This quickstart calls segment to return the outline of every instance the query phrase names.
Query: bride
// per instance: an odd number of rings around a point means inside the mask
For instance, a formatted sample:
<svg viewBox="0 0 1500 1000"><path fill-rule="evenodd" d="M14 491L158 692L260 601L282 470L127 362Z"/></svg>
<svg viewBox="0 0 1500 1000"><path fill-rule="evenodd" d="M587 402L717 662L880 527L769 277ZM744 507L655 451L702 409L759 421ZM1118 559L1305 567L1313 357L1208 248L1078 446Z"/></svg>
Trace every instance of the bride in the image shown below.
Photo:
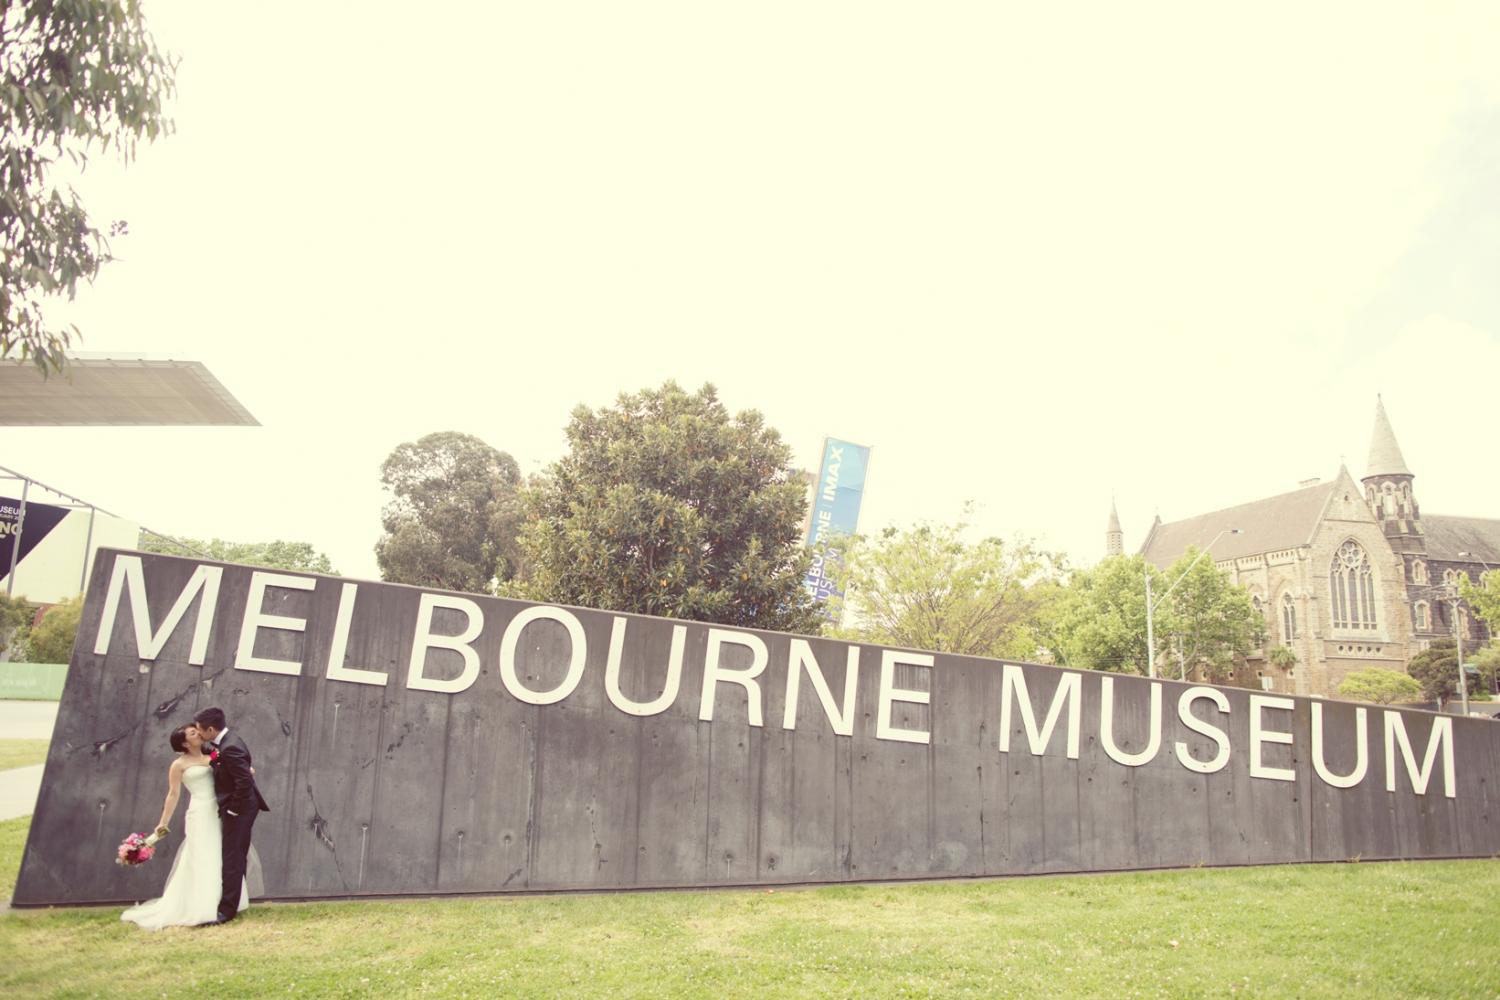
<svg viewBox="0 0 1500 1000"><path fill-rule="evenodd" d="M121 918L149 931L176 925L195 925L214 921L222 891L222 836L210 759L201 753L203 738L192 724L175 729L170 736L171 747L178 755L169 768L169 788L157 829L167 827L175 812L183 785L189 790L189 802L183 825L184 838L175 855L162 896L124 911ZM242 883L240 910L248 907L248 892Z"/></svg>

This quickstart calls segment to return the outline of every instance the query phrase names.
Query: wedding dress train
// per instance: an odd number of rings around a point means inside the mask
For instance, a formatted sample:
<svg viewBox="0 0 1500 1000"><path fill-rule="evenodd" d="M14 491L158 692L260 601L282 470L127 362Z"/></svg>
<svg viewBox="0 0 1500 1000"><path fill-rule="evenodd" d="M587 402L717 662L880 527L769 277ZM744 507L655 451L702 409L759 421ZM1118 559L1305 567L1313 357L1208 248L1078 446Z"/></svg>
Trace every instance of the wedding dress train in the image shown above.
<svg viewBox="0 0 1500 1000"><path fill-rule="evenodd" d="M168 926L197 924L214 921L222 891L222 836L212 771L208 765L194 765L183 771L182 782L189 792L189 802L183 824L183 838L174 857L162 896L125 910L120 918L148 930L158 930ZM248 889L242 883L240 910L245 910L249 904Z"/></svg>

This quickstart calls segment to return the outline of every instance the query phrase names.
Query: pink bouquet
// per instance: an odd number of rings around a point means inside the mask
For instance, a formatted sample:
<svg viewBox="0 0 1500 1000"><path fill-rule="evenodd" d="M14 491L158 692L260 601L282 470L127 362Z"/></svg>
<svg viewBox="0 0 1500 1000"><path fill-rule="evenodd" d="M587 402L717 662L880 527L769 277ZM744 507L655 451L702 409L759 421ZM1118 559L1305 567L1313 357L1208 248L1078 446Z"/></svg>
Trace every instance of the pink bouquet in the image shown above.
<svg viewBox="0 0 1500 1000"><path fill-rule="evenodd" d="M135 866L146 863L154 856L154 846L161 837L157 832L148 836L140 833L132 833L126 837L118 847L116 863L123 866Z"/></svg>

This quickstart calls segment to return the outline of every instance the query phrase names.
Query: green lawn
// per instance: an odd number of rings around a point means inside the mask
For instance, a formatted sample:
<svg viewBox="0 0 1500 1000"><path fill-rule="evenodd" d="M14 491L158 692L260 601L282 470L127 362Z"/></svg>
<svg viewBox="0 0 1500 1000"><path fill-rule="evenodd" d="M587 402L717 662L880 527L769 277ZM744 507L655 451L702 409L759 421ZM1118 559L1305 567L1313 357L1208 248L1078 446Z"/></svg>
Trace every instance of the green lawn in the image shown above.
<svg viewBox="0 0 1500 1000"><path fill-rule="evenodd" d="M29 766L45 762L49 741L44 739L0 739L0 771Z"/></svg>
<svg viewBox="0 0 1500 1000"><path fill-rule="evenodd" d="M1498 997L1500 989L1500 861L1472 861L1208 870L789 891L727 891L263 906L226 928L145 933L121 923L115 908L0 913L0 996L131 997L243 995L275 996L592 997L929 997ZM0 823L0 892L11 893L28 819Z"/></svg>

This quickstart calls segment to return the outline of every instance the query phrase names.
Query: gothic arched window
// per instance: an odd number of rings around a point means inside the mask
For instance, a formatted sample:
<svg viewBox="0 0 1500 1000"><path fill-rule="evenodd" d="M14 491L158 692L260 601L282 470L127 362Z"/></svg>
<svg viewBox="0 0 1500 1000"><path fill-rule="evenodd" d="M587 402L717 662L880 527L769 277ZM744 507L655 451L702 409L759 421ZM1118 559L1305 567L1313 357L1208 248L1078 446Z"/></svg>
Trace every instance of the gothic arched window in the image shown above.
<svg viewBox="0 0 1500 1000"><path fill-rule="evenodd" d="M1422 560L1415 560L1412 564L1412 583L1420 585L1424 585L1428 583L1428 575L1426 565Z"/></svg>
<svg viewBox="0 0 1500 1000"><path fill-rule="evenodd" d="M1430 607L1427 601L1418 601L1414 606L1414 620L1415 628L1419 631L1429 631L1431 627Z"/></svg>
<svg viewBox="0 0 1500 1000"><path fill-rule="evenodd" d="M1455 569L1449 569L1444 571L1443 579L1445 585L1452 587L1458 585L1459 575Z"/></svg>
<svg viewBox="0 0 1500 1000"><path fill-rule="evenodd" d="M1364 549L1351 539L1342 544L1333 558L1330 570L1330 602L1332 622L1335 628L1375 629L1376 625L1376 609L1371 566Z"/></svg>
<svg viewBox="0 0 1500 1000"><path fill-rule="evenodd" d="M1285 593L1281 600L1281 607L1282 629L1284 641L1289 644L1297 635L1297 619L1294 599L1290 593Z"/></svg>

